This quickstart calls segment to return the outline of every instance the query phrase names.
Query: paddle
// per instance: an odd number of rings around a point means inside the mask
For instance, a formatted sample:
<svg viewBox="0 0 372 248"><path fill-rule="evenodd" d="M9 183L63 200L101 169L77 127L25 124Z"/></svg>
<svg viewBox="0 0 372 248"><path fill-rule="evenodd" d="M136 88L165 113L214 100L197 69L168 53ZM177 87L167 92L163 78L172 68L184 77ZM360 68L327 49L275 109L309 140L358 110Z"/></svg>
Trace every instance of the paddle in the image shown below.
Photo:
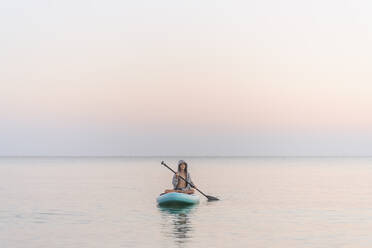
<svg viewBox="0 0 372 248"><path fill-rule="evenodd" d="M219 200L219 199L213 196L210 196L205 194L194 185L192 183L188 182L187 181L186 179L181 176L177 176L186 182L187 183L188 183L194 188L198 191L208 199L208 201L214 201ZM176 172L168 166L166 165L164 161L162 161L161 164L168 168L170 170L175 174L176 174Z"/></svg>

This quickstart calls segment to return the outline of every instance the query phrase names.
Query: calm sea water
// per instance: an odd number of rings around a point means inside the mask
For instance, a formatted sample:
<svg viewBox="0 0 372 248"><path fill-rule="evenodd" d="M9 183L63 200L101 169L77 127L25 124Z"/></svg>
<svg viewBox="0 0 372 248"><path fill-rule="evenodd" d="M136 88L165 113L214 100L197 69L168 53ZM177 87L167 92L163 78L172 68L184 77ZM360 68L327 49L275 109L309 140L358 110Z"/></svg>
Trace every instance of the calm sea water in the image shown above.
<svg viewBox="0 0 372 248"><path fill-rule="evenodd" d="M4 248L105 247L272 247L372 247L372 158L185 158L0 158L0 247ZM156 204L156 197L166 188L171 188L171 172L159 164L163 159L174 168L178 159L184 159L189 163L191 175L196 185L207 194L219 197L221 201L207 202L203 197L200 204L194 207L177 210L159 208Z"/></svg>

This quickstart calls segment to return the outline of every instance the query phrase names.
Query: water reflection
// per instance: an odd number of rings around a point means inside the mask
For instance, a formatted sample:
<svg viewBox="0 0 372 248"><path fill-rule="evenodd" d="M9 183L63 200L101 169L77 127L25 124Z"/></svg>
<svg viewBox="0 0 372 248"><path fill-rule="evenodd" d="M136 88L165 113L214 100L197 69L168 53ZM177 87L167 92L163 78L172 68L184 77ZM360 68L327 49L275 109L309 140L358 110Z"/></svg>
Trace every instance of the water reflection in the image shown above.
<svg viewBox="0 0 372 248"><path fill-rule="evenodd" d="M193 213L197 206L177 207L164 207L158 206L160 212L162 216L162 231L167 238L172 238L176 244L180 247L184 247L187 242L191 240L193 231L193 228L191 219Z"/></svg>

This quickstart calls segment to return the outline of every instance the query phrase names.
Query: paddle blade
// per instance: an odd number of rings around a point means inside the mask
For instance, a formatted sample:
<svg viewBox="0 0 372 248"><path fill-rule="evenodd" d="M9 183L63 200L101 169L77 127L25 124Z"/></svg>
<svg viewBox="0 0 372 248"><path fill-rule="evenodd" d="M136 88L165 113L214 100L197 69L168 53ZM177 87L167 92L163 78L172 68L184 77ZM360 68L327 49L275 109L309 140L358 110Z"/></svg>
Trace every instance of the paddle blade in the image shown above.
<svg viewBox="0 0 372 248"><path fill-rule="evenodd" d="M213 196L206 195L206 196L209 202L210 201L215 201L219 200L219 199Z"/></svg>

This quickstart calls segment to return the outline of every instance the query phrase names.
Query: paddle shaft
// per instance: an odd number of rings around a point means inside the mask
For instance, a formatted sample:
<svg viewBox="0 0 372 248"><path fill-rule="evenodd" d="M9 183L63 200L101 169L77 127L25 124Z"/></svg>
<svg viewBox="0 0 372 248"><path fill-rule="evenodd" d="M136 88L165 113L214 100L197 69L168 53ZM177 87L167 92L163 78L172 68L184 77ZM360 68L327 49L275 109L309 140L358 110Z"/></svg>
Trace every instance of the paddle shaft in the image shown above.
<svg viewBox="0 0 372 248"><path fill-rule="evenodd" d="M190 183L189 184L203 195L208 198L210 197L205 194L194 185L186 180L186 179L179 175L178 177L185 181L186 183ZM164 163L164 161L162 161L161 164L168 168L170 170L175 174L177 173L171 168Z"/></svg>

